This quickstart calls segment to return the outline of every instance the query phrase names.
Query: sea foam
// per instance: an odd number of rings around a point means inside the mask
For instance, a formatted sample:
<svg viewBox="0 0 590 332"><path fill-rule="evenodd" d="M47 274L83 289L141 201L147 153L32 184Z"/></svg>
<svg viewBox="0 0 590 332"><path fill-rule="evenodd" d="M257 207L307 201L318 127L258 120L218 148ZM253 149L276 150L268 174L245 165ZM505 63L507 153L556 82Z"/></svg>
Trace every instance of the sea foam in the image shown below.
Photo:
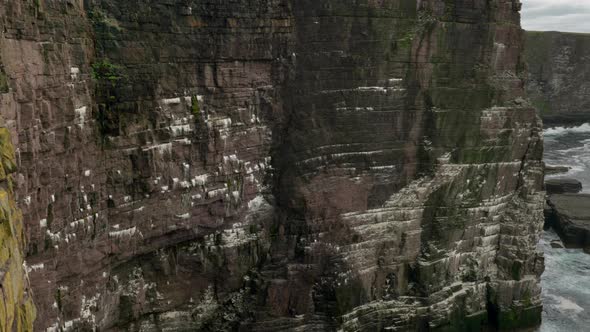
<svg viewBox="0 0 590 332"><path fill-rule="evenodd" d="M564 135L568 133L586 133L586 132L590 133L590 123L585 123L581 125L574 127L557 127L549 128L544 130L544 136L559 136Z"/></svg>

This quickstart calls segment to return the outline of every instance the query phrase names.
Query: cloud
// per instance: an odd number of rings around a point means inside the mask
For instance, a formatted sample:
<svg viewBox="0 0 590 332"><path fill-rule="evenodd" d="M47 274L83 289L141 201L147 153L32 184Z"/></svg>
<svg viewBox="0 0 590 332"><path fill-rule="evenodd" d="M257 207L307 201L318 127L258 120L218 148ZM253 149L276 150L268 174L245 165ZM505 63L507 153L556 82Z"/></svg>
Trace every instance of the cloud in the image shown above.
<svg viewBox="0 0 590 332"><path fill-rule="evenodd" d="M590 0L522 0L523 5L522 12L522 25L525 30L552 31L585 32L590 33Z"/></svg>

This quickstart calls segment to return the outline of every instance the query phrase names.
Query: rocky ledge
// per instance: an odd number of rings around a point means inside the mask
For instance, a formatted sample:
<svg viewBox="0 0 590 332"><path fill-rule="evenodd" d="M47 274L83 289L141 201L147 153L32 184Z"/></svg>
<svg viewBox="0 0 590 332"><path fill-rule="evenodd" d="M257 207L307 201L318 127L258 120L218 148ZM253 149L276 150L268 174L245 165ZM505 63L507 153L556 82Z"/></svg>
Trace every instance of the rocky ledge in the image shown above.
<svg viewBox="0 0 590 332"><path fill-rule="evenodd" d="M571 167L567 166L561 166L545 165L544 169L545 173L545 175L552 175L566 173L570 170L571 170Z"/></svg>
<svg viewBox="0 0 590 332"><path fill-rule="evenodd" d="M568 178L558 178L556 179L549 179L545 181L545 188L548 195L570 193L579 193L582 189L582 184L579 180Z"/></svg>
<svg viewBox="0 0 590 332"><path fill-rule="evenodd" d="M548 200L548 209L546 213L546 226L554 228L557 231L566 247L571 248L581 248L590 254L590 195L586 194L561 194L557 195L551 195Z"/></svg>

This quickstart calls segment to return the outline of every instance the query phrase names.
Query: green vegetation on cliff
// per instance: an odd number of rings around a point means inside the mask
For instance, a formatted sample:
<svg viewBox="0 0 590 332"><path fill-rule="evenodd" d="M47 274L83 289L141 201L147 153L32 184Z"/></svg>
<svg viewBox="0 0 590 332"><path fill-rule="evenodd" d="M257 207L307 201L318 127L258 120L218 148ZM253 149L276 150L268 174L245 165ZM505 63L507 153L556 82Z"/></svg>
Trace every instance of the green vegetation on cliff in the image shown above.
<svg viewBox="0 0 590 332"><path fill-rule="evenodd" d="M5 93L9 91L8 80L8 79L4 72L0 70L0 93Z"/></svg>
<svg viewBox="0 0 590 332"><path fill-rule="evenodd" d="M121 82L124 78L122 67L112 63L109 59L103 58L91 65L92 73L92 77L95 82L95 92L98 103L98 109L96 113L96 117L101 138L103 143L107 142L106 136L118 134L121 124L122 118L120 114L121 106L119 103L119 90L121 87Z"/></svg>
<svg viewBox="0 0 590 332"><path fill-rule="evenodd" d="M0 184L0 233L0 285L2 285L2 293L0 293L0 331L10 331L27 332L33 330L33 323L36 313L29 291L23 260L23 251L25 239L22 215L16 204L14 197L12 181L10 174L16 170L15 164L14 150L8 129L0 126Z"/></svg>
<svg viewBox="0 0 590 332"><path fill-rule="evenodd" d="M121 67L111 63L108 59L103 59L98 61L92 65L92 78L102 83L110 82L108 83L115 85L122 77L120 71L121 71Z"/></svg>

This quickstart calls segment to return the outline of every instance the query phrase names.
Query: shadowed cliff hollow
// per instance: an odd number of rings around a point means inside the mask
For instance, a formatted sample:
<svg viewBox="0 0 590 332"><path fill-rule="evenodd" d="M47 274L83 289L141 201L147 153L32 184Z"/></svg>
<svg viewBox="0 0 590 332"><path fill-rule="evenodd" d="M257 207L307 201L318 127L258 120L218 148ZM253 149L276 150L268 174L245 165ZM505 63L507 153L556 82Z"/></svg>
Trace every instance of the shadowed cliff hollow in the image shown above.
<svg viewBox="0 0 590 332"><path fill-rule="evenodd" d="M319 330L372 331L381 329L455 331L489 328L511 329L539 324L541 310L539 280L544 258L536 250L543 217L540 123L533 108L523 98L524 71L518 0L307 0L193 1L189 0L17 1L0 0L1 110L16 149L17 172L13 177L26 228L26 268L37 312L35 331L116 331Z"/></svg>
<svg viewBox="0 0 590 332"><path fill-rule="evenodd" d="M529 67L529 72L526 89L531 100L538 109L547 125L569 124L581 124L589 121L590 117L590 34L554 32L540 32L530 31L526 33L525 59Z"/></svg>

